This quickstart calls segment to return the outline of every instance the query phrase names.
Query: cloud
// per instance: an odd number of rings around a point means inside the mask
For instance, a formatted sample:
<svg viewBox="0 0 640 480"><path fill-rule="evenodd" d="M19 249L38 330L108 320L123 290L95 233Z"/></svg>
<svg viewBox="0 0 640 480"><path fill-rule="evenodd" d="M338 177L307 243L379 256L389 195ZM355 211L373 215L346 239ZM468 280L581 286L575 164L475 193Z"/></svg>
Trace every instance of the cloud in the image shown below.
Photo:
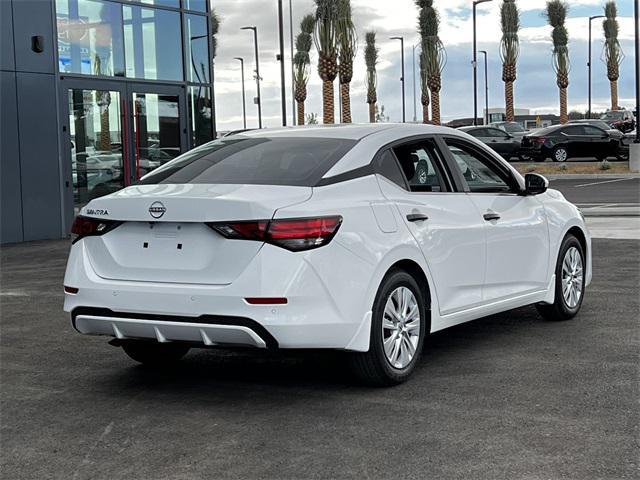
<svg viewBox="0 0 640 480"><path fill-rule="evenodd" d="M233 57L244 57L248 126L257 126L257 110L252 100L255 94L253 39L251 32L239 30L243 25L257 25L259 34L261 86L264 124L271 127L281 125L280 102L280 68L276 58L278 46L277 2L269 0L213 0L213 6L221 18L218 56L215 63L216 117L219 130L242 128L240 65ZM376 30L380 55L378 70L378 99L393 122L401 119L401 98L399 42L388 40L390 36L401 35L405 36L406 100L407 121L413 118L412 46L420 41L416 31L417 11L413 0L396 0L392 2L352 0L354 18L361 44L366 30ZM518 4L521 11L521 53L515 90L517 106L541 113L557 111L558 93L551 64L550 30L543 16L545 0L520 0ZM447 50L448 62L443 73L443 89L441 93L442 112L444 120L472 116L471 23L470 0L435 0L441 17L440 35ZM570 108L586 109L588 15L601 14L603 0L569 0L570 12L568 22L572 66L569 91ZM489 51L490 105L499 108L504 105L499 54L500 27L499 22L499 1L478 5L478 48ZM622 65L619 92L621 101L631 106L634 95L633 19L631 9L618 1L622 46L627 56ZM603 109L608 105L609 89L605 65L599 60L602 49L602 29L599 21L593 21L593 109ZM365 67L361 45L354 66L354 78L351 85L353 118L355 122L367 122L368 116L364 78ZM314 48L312 52L312 67L306 111L322 114L321 83L316 70L317 56ZM288 124L292 116L288 0L284 0L285 12L285 45ZM313 0L293 0L294 36L302 16L313 11ZM479 71L479 103L484 106L482 66ZM418 103L416 117L421 118L419 82L416 91Z"/></svg>

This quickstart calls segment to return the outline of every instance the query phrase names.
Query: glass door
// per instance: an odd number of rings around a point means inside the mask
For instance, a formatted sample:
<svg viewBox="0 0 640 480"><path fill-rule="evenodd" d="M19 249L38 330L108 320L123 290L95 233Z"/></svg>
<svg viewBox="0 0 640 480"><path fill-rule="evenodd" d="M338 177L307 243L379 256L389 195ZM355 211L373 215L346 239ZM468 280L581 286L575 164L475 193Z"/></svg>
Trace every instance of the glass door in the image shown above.
<svg viewBox="0 0 640 480"><path fill-rule="evenodd" d="M71 187L73 199L74 214L92 199L117 191L125 186L128 174L124 149L126 141L126 133L124 129L124 116L126 109L124 91L112 85L96 86L96 88L77 87L70 85L66 90L68 105L68 138L67 147L70 154L71 166Z"/></svg>
<svg viewBox="0 0 640 480"><path fill-rule="evenodd" d="M131 148L130 163L132 167L132 181L136 181L147 173L164 164L186 151L187 143L186 113L184 91L183 87L151 87L147 85L129 85L128 92L131 103Z"/></svg>

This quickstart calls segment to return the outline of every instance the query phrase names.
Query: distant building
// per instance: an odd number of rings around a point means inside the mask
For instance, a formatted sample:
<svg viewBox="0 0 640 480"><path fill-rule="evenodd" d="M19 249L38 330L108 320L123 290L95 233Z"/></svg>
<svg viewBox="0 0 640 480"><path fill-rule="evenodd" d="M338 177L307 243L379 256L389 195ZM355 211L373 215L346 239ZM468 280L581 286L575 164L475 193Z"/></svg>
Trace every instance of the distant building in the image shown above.
<svg viewBox="0 0 640 480"><path fill-rule="evenodd" d="M514 114L515 114L514 121L521 124L524 128L528 129L543 128L554 124L558 124L560 120L558 115L552 114L531 114L529 109L515 109ZM506 112L504 108L491 108L488 110L489 118L489 123L506 121ZM473 125L473 117L454 119L446 124L455 128ZM487 114L487 110L483 110L483 118L477 118L477 125L483 125Z"/></svg>

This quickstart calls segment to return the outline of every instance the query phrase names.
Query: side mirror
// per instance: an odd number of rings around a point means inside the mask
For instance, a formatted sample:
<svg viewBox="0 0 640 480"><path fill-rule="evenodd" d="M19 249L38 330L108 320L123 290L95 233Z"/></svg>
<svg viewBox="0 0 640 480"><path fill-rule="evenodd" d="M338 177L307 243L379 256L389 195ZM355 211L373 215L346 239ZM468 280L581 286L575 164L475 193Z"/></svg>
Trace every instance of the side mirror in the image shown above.
<svg viewBox="0 0 640 480"><path fill-rule="evenodd" d="M529 173L525 175L525 191L527 195L538 195L543 193L547 191L549 184L549 182L547 178L541 175L533 173Z"/></svg>

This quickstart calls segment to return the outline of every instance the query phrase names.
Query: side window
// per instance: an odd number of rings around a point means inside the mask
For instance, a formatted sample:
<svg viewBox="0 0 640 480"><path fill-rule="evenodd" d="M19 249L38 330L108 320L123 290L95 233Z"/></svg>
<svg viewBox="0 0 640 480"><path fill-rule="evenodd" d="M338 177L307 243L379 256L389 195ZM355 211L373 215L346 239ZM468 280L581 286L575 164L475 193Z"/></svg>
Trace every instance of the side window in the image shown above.
<svg viewBox="0 0 640 480"><path fill-rule="evenodd" d="M566 127L561 131L567 135L584 135L584 128L581 126L576 125L572 126Z"/></svg>
<svg viewBox="0 0 640 480"><path fill-rule="evenodd" d="M406 183L397 161L391 150L385 150L377 159L376 172L406 190L407 186Z"/></svg>
<svg viewBox="0 0 640 480"><path fill-rule="evenodd" d="M583 127L586 135L600 137L606 132L604 132L598 128L591 126L586 125Z"/></svg>
<svg viewBox="0 0 640 480"><path fill-rule="evenodd" d="M487 133L488 131L490 137L503 138L507 136L507 132L499 129L490 128L492 129L487 129Z"/></svg>
<svg viewBox="0 0 640 480"><path fill-rule="evenodd" d="M447 191L446 184L438 162L434 147L427 141L423 141L414 143L402 145L392 148L398 160L403 174L407 181L410 191L415 192L438 192Z"/></svg>
<svg viewBox="0 0 640 480"><path fill-rule="evenodd" d="M477 129L473 129L467 132L469 134L474 137L484 137L488 136L487 133L487 129L484 129L481 128Z"/></svg>
<svg viewBox="0 0 640 480"><path fill-rule="evenodd" d="M512 185L512 180L509 175L496 165L489 159L476 152L474 149L454 140L445 139L445 143L459 168L471 192L482 193L494 193L509 192L513 191Z"/></svg>

